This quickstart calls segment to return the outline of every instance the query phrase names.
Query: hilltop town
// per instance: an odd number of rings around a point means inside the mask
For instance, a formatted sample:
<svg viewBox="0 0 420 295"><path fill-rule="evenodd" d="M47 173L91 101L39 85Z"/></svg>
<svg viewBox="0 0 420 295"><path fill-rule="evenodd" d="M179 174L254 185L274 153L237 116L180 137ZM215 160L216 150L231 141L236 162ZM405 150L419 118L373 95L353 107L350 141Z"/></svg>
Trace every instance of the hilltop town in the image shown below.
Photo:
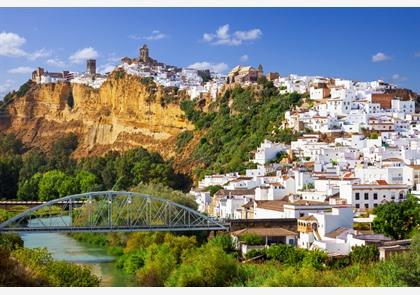
<svg viewBox="0 0 420 295"><path fill-rule="evenodd" d="M420 115L416 110L417 93L380 81L364 82L317 76L280 75L276 72L264 73L262 66L236 66L226 75L205 70L178 67L164 64L150 57L148 48L146 44L139 49L139 56L135 58L124 57L112 73L97 73L95 60L87 60L84 74L67 71L55 73L39 68L32 73L32 81L37 84L46 85L63 82L86 85L99 90L114 72L122 72L129 76L152 79L160 87L185 90L191 101L196 101L205 96L215 102L223 92L237 88L258 87L260 80L268 81L283 95L296 93L305 98L305 104L288 110L279 129L290 130L301 135L298 139L286 144L265 139L249 161L256 167L241 174L238 170L223 174L206 175L189 193L194 196L200 211L221 220L280 220L297 219L296 231L288 230L279 225L270 229L256 227L251 230L253 234L265 237L264 243L256 248L243 245L244 256L249 249L263 248L277 241L311 250L322 249L332 256L349 254L353 246L374 243L382 247L382 255L395 251L403 251L407 249L405 241L395 243L383 235L366 234L353 226L356 222L362 227L371 223L374 217L371 212L379 206L391 202L404 202L409 194L420 197ZM231 234L239 238L245 232L239 231ZM191 128L185 123L182 128Z"/></svg>

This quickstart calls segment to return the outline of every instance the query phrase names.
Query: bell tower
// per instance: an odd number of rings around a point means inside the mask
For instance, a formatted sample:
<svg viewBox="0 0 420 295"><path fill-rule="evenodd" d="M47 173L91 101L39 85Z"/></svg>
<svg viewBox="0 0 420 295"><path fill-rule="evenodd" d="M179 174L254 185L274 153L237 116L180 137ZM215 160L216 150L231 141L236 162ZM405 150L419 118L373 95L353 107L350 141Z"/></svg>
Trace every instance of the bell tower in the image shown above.
<svg viewBox="0 0 420 295"><path fill-rule="evenodd" d="M149 50L147 45L145 44L144 43L143 47L140 48L140 61L144 63L148 63L150 59L149 56Z"/></svg>

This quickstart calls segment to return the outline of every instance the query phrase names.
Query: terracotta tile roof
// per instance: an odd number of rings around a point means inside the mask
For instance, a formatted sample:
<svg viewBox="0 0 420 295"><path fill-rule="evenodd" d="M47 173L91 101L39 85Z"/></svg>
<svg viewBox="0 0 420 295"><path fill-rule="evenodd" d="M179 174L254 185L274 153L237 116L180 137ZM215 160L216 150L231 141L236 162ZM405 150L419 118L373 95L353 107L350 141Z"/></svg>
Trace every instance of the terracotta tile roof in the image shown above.
<svg viewBox="0 0 420 295"><path fill-rule="evenodd" d="M218 196L229 196L229 195L233 196L254 195L255 195L255 189L236 189L232 190L222 189L215 194Z"/></svg>
<svg viewBox="0 0 420 295"><path fill-rule="evenodd" d="M256 202L256 207L258 208L275 211L279 211L281 212L283 211L283 207L287 202L288 201L278 200L259 200L254 202Z"/></svg>
<svg viewBox="0 0 420 295"><path fill-rule="evenodd" d="M387 185L388 184L387 181L383 180L377 180L376 182L380 185Z"/></svg>
<svg viewBox="0 0 420 295"><path fill-rule="evenodd" d="M272 237L281 236L297 236L298 234L296 233L280 227L272 227L270 228L247 228L236 231L231 233L232 235L237 236L241 236L247 234L252 234L264 237L268 236Z"/></svg>
<svg viewBox="0 0 420 295"><path fill-rule="evenodd" d="M342 227L341 227L337 228L337 229L330 232L324 235L327 237L331 238L335 238L341 234L348 230L352 230L351 229Z"/></svg>
<svg viewBox="0 0 420 295"><path fill-rule="evenodd" d="M329 203L320 201L306 200L297 200L293 202L289 202L285 203L288 205L292 205L303 206L301 205L308 206L327 205L329 205Z"/></svg>
<svg viewBox="0 0 420 295"><path fill-rule="evenodd" d="M388 158L386 159L381 160L384 161L382 162L386 161L389 162L387 161L392 162L404 162L400 159L398 158Z"/></svg>

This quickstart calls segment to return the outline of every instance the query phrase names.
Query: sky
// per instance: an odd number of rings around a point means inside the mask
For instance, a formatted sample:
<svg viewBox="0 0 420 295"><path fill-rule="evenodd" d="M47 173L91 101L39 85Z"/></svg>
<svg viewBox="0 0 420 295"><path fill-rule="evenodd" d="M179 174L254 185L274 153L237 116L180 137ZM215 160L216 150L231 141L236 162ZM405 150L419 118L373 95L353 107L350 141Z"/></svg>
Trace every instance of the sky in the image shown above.
<svg viewBox="0 0 420 295"><path fill-rule="evenodd" d="M276 71L282 76L291 74L324 76L362 81L382 80L420 92L420 8L414 8L0 8L0 100L10 89L16 89L30 77L33 69L40 66L49 71L71 70L81 72L85 70L85 59L96 58L99 71L106 71L118 64L120 57L137 57L139 47L148 44L151 57L167 64L184 67L206 68L225 73L237 65L263 66L265 72Z"/></svg>

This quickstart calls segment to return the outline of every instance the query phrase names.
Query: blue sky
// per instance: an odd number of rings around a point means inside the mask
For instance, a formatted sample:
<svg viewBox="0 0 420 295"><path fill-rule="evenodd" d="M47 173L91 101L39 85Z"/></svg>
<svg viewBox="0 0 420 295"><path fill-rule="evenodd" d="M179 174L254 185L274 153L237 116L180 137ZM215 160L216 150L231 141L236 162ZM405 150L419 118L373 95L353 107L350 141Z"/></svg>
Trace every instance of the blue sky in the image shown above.
<svg viewBox="0 0 420 295"><path fill-rule="evenodd" d="M30 77L30 70L39 65L51 71L66 69L83 72L85 66L84 58L96 57L98 66L103 70L124 56L137 57L139 46L145 43L149 44L151 56L165 63L181 66L209 67L224 72L238 64L258 66L261 62L265 71L277 71L283 76L291 73L345 78L362 81L380 79L420 92L420 8L382 8L221 8L27 8L0 8L0 95L2 96L9 90L17 87Z"/></svg>

